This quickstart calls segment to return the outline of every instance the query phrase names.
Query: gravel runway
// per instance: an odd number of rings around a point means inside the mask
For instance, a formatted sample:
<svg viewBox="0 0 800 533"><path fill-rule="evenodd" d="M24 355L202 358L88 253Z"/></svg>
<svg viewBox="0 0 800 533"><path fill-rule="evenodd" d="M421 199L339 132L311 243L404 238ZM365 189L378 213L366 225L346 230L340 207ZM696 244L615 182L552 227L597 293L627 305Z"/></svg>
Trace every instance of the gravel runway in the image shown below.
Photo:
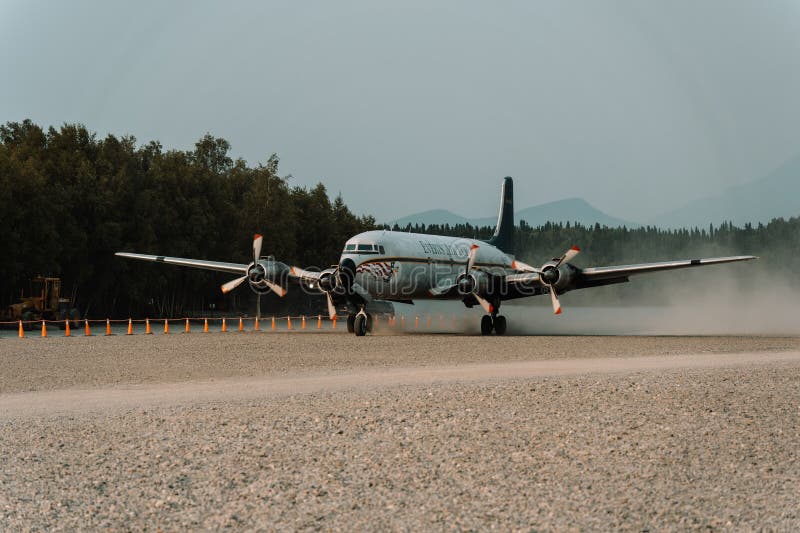
<svg viewBox="0 0 800 533"><path fill-rule="evenodd" d="M353 337L336 334L246 334L5 340L0 344L0 530L201 530L232 529L394 530L733 529L800 529L800 340L796 338L742 337L533 337L484 338L442 335Z"/></svg>

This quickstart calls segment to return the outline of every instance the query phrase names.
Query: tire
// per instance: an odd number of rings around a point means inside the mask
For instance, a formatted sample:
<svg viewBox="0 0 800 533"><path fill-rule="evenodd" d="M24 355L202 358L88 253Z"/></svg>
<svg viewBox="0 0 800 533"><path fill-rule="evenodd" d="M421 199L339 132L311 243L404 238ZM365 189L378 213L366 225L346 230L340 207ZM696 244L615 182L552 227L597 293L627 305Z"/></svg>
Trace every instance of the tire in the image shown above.
<svg viewBox="0 0 800 533"><path fill-rule="evenodd" d="M481 320L481 335L487 335L491 334L493 327L493 323L491 315L484 315Z"/></svg>
<svg viewBox="0 0 800 533"><path fill-rule="evenodd" d="M506 316L496 316L493 322L495 331L497 335L505 335L507 328Z"/></svg>
<svg viewBox="0 0 800 533"><path fill-rule="evenodd" d="M350 314L348 314L347 319L347 329L348 333L354 333L355 331L354 327L356 315Z"/></svg>
<svg viewBox="0 0 800 533"><path fill-rule="evenodd" d="M367 318L364 314L356 315L354 323L354 332L356 336L365 336L367 332Z"/></svg>

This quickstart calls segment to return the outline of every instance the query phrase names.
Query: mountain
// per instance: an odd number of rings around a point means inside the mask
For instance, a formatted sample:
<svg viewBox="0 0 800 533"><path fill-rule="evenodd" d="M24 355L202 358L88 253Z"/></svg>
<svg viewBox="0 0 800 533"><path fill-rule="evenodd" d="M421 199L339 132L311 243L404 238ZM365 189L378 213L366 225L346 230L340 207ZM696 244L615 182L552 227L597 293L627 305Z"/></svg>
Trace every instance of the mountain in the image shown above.
<svg viewBox="0 0 800 533"><path fill-rule="evenodd" d="M518 225L520 220L524 220L531 226L543 225L547 222L578 222L584 225L593 225L597 223L609 226L621 226L636 227L637 225L610 216L597 209L581 198L571 198L543 204L515 211L515 221ZM443 209L437 209L406 216L389 222L390 225L397 224L402 228L409 224L451 224L449 225L469 223L475 226L495 226L497 222L497 216L478 218L466 218Z"/></svg>
<svg viewBox="0 0 800 533"><path fill-rule="evenodd" d="M435 209L403 217L389 222L390 225L397 224L401 227L405 227L409 224L413 225L418 224L430 225L433 224L449 224L452 226L458 224L463 224L469 222L469 220L444 209Z"/></svg>
<svg viewBox="0 0 800 533"><path fill-rule="evenodd" d="M766 223L774 218L800 216L800 155L791 159L763 178L740 186L728 188L717 195L695 200L678 209L663 214L648 220L649 224L665 227L706 227L711 223L717 225L724 221L730 221L740 226L748 222L755 223L761 222Z"/></svg>

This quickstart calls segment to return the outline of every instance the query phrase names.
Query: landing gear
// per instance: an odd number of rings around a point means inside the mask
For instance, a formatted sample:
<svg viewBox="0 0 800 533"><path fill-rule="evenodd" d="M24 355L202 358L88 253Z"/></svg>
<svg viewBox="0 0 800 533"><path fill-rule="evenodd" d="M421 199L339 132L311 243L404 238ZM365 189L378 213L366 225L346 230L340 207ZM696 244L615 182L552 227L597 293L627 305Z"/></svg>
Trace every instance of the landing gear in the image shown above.
<svg viewBox="0 0 800 533"><path fill-rule="evenodd" d="M481 335L487 335L491 334L493 327L493 321L491 315L484 315L481 320Z"/></svg>
<svg viewBox="0 0 800 533"><path fill-rule="evenodd" d="M348 333L355 333L356 336L365 336L367 333L372 331L373 323L373 316L362 311L357 314L352 314L348 315L347 325L348 325Z"/></svg>
<svg viewBox="0 0 800 533"><path fill-rule="evenodd" d="M506 317L501 315L495 317L493 321L495 332L498 335L505 335L507 327Z"/></svg>
<svg viewBox="0 0 800 533"><path fill-rule="evenodd" d="M365 336L368 330L369 322L367 314L358 314L355 318L354 327L354 331L356 336Z"/></svg>
<svg viewBox="0 0 800 533"><path fill-rule="evenodd" d="M506 318L501 315L484 315L481 320L481 335L490 335L493 329L497 335L505 335L507 328Z"/></svg>

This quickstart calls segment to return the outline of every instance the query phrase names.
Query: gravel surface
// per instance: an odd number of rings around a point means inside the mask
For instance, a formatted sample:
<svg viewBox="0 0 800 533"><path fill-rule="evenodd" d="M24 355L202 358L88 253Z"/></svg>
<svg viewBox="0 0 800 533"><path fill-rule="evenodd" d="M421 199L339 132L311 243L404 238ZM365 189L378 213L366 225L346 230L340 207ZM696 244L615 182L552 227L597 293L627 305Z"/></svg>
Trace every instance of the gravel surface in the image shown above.
<svg viewBox="0 0 800 533"><path fill-rule="evenodd" d="M313 371L340 371L356 368L385 368L492 362L573 358L625 357L695 353L725 353L800 350L800 337L601 337L587 336L491 337L447 335L404 335L355 337L344 333L314 333L310 331L302 333L207 333L95 337L4 339L0 344L0 393L124 384L168 382Z"/></svg>
<svg viewBox="0 0 800 533"><path fill-rule="evenodd" d="M354 338L342 335L210 335L206 337L45 339L2 342L3 392L31 390L30 398L53 393L53 388L109 385L176 382L176 388L219 376L303 374L308 367L318 374L328 369L344 374L402 367L428 368L503 360L586 359L586 374L503 379L484 382L443 381L436 384L357 387L250 399L225 399L58 414L11 416L2 410L3 400L20 394L0 394L0 530L159 530L236 529L408 530L721 529L774 529L791 531L800 529L800 362L788 358L743 366L667 369L590 375L598 357L797 351L798 339L742 338L609 337L490 339L438 336Z"/></svg>

